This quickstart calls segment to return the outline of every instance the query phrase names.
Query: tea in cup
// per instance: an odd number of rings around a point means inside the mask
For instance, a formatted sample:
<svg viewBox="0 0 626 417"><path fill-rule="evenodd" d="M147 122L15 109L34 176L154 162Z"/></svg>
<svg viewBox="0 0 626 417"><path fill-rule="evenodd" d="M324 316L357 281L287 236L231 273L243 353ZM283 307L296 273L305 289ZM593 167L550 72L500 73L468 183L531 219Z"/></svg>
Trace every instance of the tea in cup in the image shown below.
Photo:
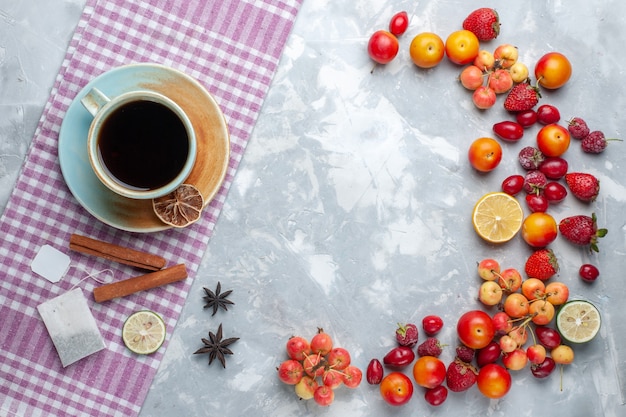
<svg viewBox="0 0 626 417"><path fill-rule="evenodd" d="M104 185L116 193L125 197L136 199L153 199L170 193L183 183L192 170L195 163L197 148L195 133L191 122L181 107L164 95L151 91L132 91L110 98L96 88L92 88L81 100L82 104L94 117L89 130L87 142L89 160L95 174Z"/></svg>

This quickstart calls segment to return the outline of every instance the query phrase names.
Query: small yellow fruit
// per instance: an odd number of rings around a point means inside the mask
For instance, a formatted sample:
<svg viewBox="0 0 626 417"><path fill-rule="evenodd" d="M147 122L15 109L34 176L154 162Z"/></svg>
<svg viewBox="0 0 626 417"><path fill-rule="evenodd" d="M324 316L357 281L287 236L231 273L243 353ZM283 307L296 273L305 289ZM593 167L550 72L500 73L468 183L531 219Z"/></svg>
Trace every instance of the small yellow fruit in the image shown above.
<svg viewBox="0 0 626 417"><path fill-rule="evenodd" d="M524 81L528 78L529 70L527 66L523 63L518 61L512 65L509 69L509 71L514 82L515 83L519 83Z"/></svg>

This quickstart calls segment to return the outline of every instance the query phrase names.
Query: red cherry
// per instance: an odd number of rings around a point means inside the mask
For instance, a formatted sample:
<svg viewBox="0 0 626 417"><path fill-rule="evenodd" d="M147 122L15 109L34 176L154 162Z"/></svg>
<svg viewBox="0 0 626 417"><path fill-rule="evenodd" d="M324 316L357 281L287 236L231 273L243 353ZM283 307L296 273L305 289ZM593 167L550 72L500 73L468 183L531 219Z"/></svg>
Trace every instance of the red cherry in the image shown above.
<svg viewBox="0 0 626 417"><path fill-rule="evenodd" d="M424 317L422 321L422 325L425 332L428 336L433 336L437 334L441 330L443 326L443 320L439 316L433 315L429 315Z"/></svg>
<svg viewBox="0 0 626 417"><path fill-rule="evenodd" d="M599 271L598 268L591 264L584 264L580 267L579 272L580 278L587 282L593 282L597 279L599 275Z"/></svg>
<svg viewBox="0 0 626 417"><path fill-rule="evenodd" d="M511 175L504 180L501 185L502 191L512 196L516 195L523 189L524 181L524 176L517 174Z"/></svg>
<svg viewBox="0 0 626 417"><path fill-rule="evenodd" d="M408 15L406 11L402 11L395 14L392 18L389 25L389 31L396 36L400 36L400 35L404 34L407 29L409 24L409 20Z"/></svg>
<svg viewBox="0 0 626 417"><path fill-rule="evenodd" d="M518 123L511 121L500 121L502 122L495 123L492 128L495 134L500 138L504 140L511 141L515 142L521 139L524 133L524 129L522 125Z"/></svg>
<svg viewBox="0 0 626 417"><path fill-rule="evenodd" d="M540 105L537 111L537 118L539 122L544 125L552 124L553 123L557 123L560 119L560 114L558 109L554 106L548 104Z"/></svg>
<svg viewBox="0 0 626 417"><path fill-rule="evenodd" d="M552 181L547 183L544 189L544 195L550 203L558 203L564 200L567 195L567 191L565 187L561 184L557 182Z"/></svg>
<svg viewBox="0 0 626 417"><path fill-rule="evenodd" d="M533 125L537 122L538 117L536 112L535 111L531 109L531 110L522 111L517 113L516 116L517 123L519 123L522 127L527 128Z"/></svg>
<svg viewBox="0 0 626 417"><path fill-rule="evenodd" d="M487 346L483 348L478 350L476 355L476 359L478 367L482 367L490 363L495 363L501 356L501 348L498 342L492 340Z"/></svg>
<svg viewBox="0 0 626 417"><path fill-rule="evenodd" d="M568 162L564 159L560 157L548 157L543 161L539 167L539 169L546 177L550 179L557 180L563 177L567 173L568 169Z"/></svg>
<svg viewBox="0 0 626 417"><path fill-rule="evenodd" d="M535 333L539 342L548 349L553 349L561 344L561 337L559 333L554 329L549 327L541 326L536 326Z"/></svg>
<svg viewBox="0 0 626 417"><path fill-rule="evenodd" d="M526 197L526 201L529 208L533 213L538 212L545 213L549 206L549 202L547 198L543 195L532 194L528 194Z"/></svg>
<svg viewBox="0 0 626 417"><path fill-rule="evenodd" d="M448 393L447 387L440 385L438 387L427 389L425 393L425 399L430 405L434 406L438 406L442 404L446 400Z"/></svg>
<svg viewBox="0 0 626 417"><path fill-rule="evenodd" d="M553 371L555 367L555 363L553 359L547 356L542 363L538 364L531 364L531 372L535 378L544 378L550 375L552 371Z"/></svg>

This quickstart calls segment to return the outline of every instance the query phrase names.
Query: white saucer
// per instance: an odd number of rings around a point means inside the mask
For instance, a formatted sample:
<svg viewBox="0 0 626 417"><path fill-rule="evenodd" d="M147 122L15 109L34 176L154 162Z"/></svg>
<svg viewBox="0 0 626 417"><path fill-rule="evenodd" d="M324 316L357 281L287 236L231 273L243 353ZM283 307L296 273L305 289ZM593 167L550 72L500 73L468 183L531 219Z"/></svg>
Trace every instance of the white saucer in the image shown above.
<svg viewBox="0 0 626 417"><path fill-rule="evenodd" d="M119 229L134 232L153 232L165 230L172 227L161 222L153 212L151 200L134 200L117 195L102 184L93 172L87 156L87 135L92 117L79 101L91 88L96 87L110 97L129 91L138 89L156 91L175 101L188 115L195 129L198 143L198 154L193 170L185 183L193 184L201 191L207 205L214 197L224 180L229 163L230 147L228 128L222 113L215 100L201 84L182 72L157 64L134 64L117 68L100 75L85 86L70 105L61 126L59 137L59 160L62 173L71 192L81 205L92 215L106 224Z"/></svg>

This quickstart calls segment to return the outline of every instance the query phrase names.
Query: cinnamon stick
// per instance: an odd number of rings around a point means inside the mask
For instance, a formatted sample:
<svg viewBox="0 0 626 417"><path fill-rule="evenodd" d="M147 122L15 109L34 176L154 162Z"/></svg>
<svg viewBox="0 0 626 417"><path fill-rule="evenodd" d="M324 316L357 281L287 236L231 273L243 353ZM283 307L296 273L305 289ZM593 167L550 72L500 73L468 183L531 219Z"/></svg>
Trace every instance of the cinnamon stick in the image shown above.
<svg viewBox="0 0 626 417"><path fill-rule="evenodd" d="M121 281L96 287L93 292L94 298L96 302L101 303L116 298L122 297L133 294L137 292L151 289L182 280L187 278L187 272L184 264L179 264L174 266L150 273Z"/></svg>
<svg viewBox="0 0 626 417"><path fill-rule="evenodd" d="M166 261L163 257L116 245L72 233L69 245L70 249L82 253L95 256L128 265L148 270L156 271L161 269L165 266Z"/></svg>

